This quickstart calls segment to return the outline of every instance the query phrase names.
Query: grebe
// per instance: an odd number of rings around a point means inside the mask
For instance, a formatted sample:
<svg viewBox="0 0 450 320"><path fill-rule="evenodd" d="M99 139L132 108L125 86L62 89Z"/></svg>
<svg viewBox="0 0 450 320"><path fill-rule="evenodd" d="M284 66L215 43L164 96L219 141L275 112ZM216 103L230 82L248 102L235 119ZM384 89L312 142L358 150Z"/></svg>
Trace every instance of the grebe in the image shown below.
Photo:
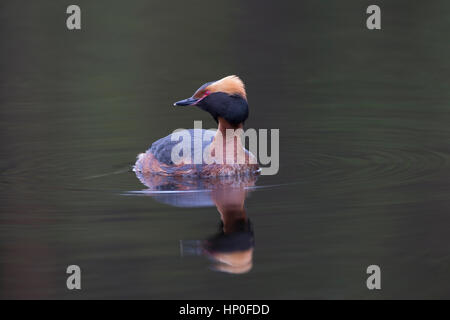
<svg viewBox="0 0 450 320"><path fill-rule="evenodd" d="M192 147L190 154L183 154L181 160L175 164L172 159L172 150L180 141L171 138L173 134L155 141L146 152L138 155L134 168L135 172L175 176L199 176L203 177L226 176L238 176L258 174L259 168L255 156L243 147L241 140L243 125L249 114L246 93L244 84L239 77L232 75L216 81L204 83L191 97L177 102L173 106L196 106L212 115L218 126L217 132L200 129L190 129L191 146L201 143L201 150L196 150ZM195 157L194 152L201 152L200 159L200 164L194 162ZM227 135L228 128L235 130L236 136ZM200 138L202 142L194 140Z"/></svg>

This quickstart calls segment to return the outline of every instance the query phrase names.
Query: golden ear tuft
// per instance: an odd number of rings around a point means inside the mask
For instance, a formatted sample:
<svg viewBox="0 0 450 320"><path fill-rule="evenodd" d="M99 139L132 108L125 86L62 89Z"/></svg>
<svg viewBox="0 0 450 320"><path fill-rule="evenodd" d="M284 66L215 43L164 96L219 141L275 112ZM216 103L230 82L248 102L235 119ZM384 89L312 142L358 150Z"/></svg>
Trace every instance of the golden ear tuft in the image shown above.
<svg viewBox="0 0 450 320"><path fill-rule="evenodd" d="M211 92L223 92L232 95L236 94L241 96L245 99L246 99L246 95L245 86L243 82L238 76L234 75L230 75L219 80L210 85L208 88Z"/></svg>

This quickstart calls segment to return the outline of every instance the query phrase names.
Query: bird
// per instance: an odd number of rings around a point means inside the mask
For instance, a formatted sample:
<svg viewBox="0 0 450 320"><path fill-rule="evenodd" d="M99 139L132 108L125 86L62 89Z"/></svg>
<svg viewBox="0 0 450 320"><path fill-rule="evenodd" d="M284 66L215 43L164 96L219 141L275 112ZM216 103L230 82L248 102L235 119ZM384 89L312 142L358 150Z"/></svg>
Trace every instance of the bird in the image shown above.
<svg viewBox="0 0 450 320"><path fill-rule="evenodd" d="M173 133L152 143L147 151L138 155L133 169L136 173L172 176L192 176L205 177L258 175L260 171L256 156L244 148L241 139L245 122L249 115L249 110L245 86L242 80L236 75L230 75L216 81L207 82L198 88L191 97L174 103L174 107L197 107L209 113L218 125L217 130L191 129L184 131L188 140L184 145L190 147L186 152L181 146L180 136ZM173 159L175 154L178 159Z"/></svg>

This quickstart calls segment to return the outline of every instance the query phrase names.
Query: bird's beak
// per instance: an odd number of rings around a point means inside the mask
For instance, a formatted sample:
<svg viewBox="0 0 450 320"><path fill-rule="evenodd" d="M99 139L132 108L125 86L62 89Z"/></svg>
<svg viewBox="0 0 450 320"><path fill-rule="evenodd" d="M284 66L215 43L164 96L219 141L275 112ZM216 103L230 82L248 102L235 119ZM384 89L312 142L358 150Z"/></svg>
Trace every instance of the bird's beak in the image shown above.
<svg viewBox="0 0 450 320"><path fill-rule="evenodd" d="M174 106L191 106L196 104L200 99L192 97L185 99L174 103Z"/></svg>

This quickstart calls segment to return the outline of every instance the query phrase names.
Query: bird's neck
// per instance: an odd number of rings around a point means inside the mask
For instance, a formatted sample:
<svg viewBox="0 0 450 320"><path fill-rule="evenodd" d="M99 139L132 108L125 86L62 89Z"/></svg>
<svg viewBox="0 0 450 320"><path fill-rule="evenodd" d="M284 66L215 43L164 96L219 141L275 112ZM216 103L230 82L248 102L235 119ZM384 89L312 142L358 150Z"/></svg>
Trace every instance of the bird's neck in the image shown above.
<svg viewBox="0 0 450 320"><path fill-rule="evenodd" d="M218 129L212 143L213 148L216 150L215 155L216 157L220 157L220 153L217 152L217 148L222 147L223 153L222 152L223 159L223 163L230 163L230 159L234 159L234 163L239 163L239 157L245 157L244 149L242 143L243 128L243 124L236 125L232 125L224 119L219 117L218 120Z"/></svg>
<svg viewBox="0 0 450 320"><path fill-rule="evenodd" d="M220 117L218 119L218 131L216 135L220 133L223 135L221 136L225 136L226 134L227 129L235 130L239 129L243 129L243 124L233 125L224 119Z"/></svg>

